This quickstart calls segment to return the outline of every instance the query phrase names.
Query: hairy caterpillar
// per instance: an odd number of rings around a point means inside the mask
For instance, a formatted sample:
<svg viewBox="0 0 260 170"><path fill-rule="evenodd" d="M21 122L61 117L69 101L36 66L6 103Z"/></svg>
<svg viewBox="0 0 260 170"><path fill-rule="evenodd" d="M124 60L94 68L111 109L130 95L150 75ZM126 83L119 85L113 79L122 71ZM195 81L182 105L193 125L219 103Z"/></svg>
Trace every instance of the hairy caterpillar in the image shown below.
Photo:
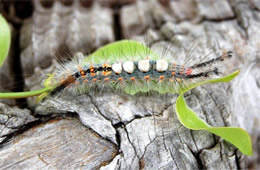
<svg viewBox="0 0 260 170"><path fill-rule="evenodd" d="M98 92L104 88L109 87L116 90L123 91L129 94L133 95L139 92L143 92L156 91L160 93L180 93L183 89L187 88L191 85L200 81L203 79L208 79L218 75L220 72L217 64L232 56L232 51L225 51L220 55L210 59L204 58L198 63L194 63L193 59L189 58L185 58L181 63L177 62L171 59L164 58L164 56L157 54L140 42L127 40L117 42L107 45L89 56L85 57L82 53L77 53L70 63L60 65L53 74L53 78L50 85L56 86L50 94L54 95L65 89L71 89L74 91L86 92L89 90L98 89Z"/></svg>

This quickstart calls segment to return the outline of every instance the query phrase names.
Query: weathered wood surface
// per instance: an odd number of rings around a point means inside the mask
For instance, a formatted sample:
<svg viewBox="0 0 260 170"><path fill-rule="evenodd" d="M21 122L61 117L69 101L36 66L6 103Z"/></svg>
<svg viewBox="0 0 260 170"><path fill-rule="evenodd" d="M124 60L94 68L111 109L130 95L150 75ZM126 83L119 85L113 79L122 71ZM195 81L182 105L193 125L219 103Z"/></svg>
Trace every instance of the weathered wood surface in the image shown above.
<svg viewBox="0 0 260 170"><path fill-rule="evenodd" d="M116 154L117 150L114 144L96 135L95 133L81 125L80 121L77 119L65 119L61 120L50 121L44 124L35 127L28 130L22 134L16 136L15 138L3 145L0 152L1 156L1 160L0 165L1 169L52 169L55 167L62 169L77 169L81 168L90 169L95 169L110 161Z"/></svg>
<svg viewBox="0 0 260 170"><path fill-rule="evenodd" d="M206 1L202 0L192 1L187 0L183 1L141 1L128 5L122 6L119 11L120 20L113 23L114 19L111 8L94 3L89 8L84 8L77 3L66 5L56 2L50 8L42 7L40 3L36 3L33 17L24 23L21 35L21 47L23 51L21 55L22 65L26 79L26 85L28 89L38 89L40 86L42 74L49 72L54 68L55 62L50 66L58 48L62 48L65 42L66 46L82 50L79 46L82 42L77 34L83 37L89 51L116 39L113 30L120 27L122 37L139 39L143 37L135 35L148 33L155 40L162 39L169 41L174 30L180 42L200 34L207 38L208 48L212 48L212 42L216 40L222 44L229 43L235 55L231 63L230 69L237 68L241 69L241 74L232 83L208 85L194 89L185 97L189 105L203 119L213 126L238 126L246 129L251 135L254 146L254 155L250 157L245 157L234 147L217 137L204 131L191 131L181 125L176 116L174 109L176 95L129 96L110 92L99 94L65 95L61 98L49 99L37 105L30 98L28 101L31 109L35 105L32 114L37 118L27 120L38 121L73 113L78 114L81 124L76 119L62 120L44 124L17 135L11 131L5 134L1 133L1 137L11 138L8 142L4 142L0 150L3 163L0 167L12 169L19 169L24 167L69 169L69 168L134 169L197 169L201 168L216 169L259 168L260 116L259 117L260 83L259 50L260 46L259 36L260 20L259 12L260 8L260 1L229 1L225 0L215 1ZM161 43L155 43L154 47L162 50ZM7 130L4 122L2 132ZM17 158L16 152L21 153L21 157ZM24 127L30 121L23 121ZM66 131L58 131L62 126ZM59 150L53 148L49 145L57 146ZM66 141L62 147L58 144L63 142ZM41 132L41 136L35 132Z"/></svg>

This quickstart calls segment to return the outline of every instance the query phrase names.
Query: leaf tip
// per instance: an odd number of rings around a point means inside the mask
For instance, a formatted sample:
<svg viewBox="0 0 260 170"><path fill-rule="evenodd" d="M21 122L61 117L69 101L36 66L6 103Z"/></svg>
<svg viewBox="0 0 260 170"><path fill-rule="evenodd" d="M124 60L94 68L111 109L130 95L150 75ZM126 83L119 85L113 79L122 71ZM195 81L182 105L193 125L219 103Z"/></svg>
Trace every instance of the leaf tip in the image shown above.
<svg viewBox="0 0 260 170"><path fill-rule="evenodd" d="M235 75L238 75L240 73L240 69L238 69L235 71Z"/></svg>

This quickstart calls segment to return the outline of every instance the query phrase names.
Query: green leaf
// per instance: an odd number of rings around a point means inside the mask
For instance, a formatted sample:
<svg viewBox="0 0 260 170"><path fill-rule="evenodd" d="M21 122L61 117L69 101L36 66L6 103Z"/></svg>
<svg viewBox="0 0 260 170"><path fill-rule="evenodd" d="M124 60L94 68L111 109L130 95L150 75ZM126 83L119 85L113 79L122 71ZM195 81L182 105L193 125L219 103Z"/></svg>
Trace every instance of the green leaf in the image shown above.
<svg viewBox="0 0 260 170"><path fill-rule="evenodd" d="M0 17L0 67L2 66L8 54L10 46L11 40L11 35L9 26L5 19L4 19L1 14Z"/></svg>
<svg viewBox="0 0 260 170"><path fill-rule="evenodd" d="M102 64L109 60L110 63L114 63L123 60L121 61L129 60L133 60L137 61L146 57L148 57L152 60L156 60L160 57L143 44L137 41L131 40L122 40L103 46L105 47L100 48L90 55L84 60L87 62L93 62L96 64Z"/></svg>
<svg viewBox="0 0 260 170"><path fill-rule="evenodd" d="M244 130L240 128L234 127L213 127L209 125L204 121L197 116L187 105L184 99L183 94L185 93L181 93L178 98L177 98L175 107L178 118L183 125L188 128L194 130L205 130L215 134L221 137L235 146L244 154L247 155L252 155L252 143L249 134ZM239 72L240 71L236 71L236 72L222 78L211 80L209 80L199 84L199 85L208 83L225 82L227 82L233 79ZM188 89L187 91L197 86L199 86L197 85Z"/></svg>

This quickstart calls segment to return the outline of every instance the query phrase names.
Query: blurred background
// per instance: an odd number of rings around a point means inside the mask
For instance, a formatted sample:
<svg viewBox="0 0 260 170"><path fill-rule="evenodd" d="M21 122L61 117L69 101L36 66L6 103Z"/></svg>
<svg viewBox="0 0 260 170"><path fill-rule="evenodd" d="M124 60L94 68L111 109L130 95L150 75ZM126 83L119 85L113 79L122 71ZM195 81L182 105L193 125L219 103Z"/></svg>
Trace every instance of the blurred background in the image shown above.
<svg viewBox="0 0 260 170"><path fill-rule="evenodd" d="M235 151L229 152L223 160L223 165L219 162L223 155L214 155L215 150L201 154L202 149L194 150L195 163L194 167L213 169L221 167L231 169L244 168L255 169L259 168L260 156L260 109L259 105L260 97L260 69L259 65L260 33L260 0L254 0L124 0L18 0L0 0L0 12L9 23L12 31L12 40L10 52L8 58L0 70L0 88L1 92L39 89L44 78L53 68L57 59L71 57L76 50L87 54L106 44L123 39L141 39L147 35L154 41L171 41L173 35L184 44L199 35L205 37L209 47L213 46L209 44L216 41L222 44L229 43L235 55L231 65L241 70L240 76L220 94L229 95L229 99L223 99L220 107L228 106L228 110L224 109L223 124L239 126L247 130L251 135L254 146L254 155L250 157L245 157ZM24 99L18 100L1 100L1 111L6 114L0 121L5 120L1 123L0 133L2 145L8 145L7 141L29 129L52 118L52 115L47 118L33 112L34 102ZM95 169L115 161L113 154L117 156L121 145L112 147L109 159L97 157L101 154L96 155L95 166L87 163L81 166L86 169ZM62 166L54 163L59 159L52 158L51 163L44 163L41 167L50 168L69 167L66 163ZM0 164L1 166L8 169L8 166L19 169L23 167L19 162L12 163ZM11 145L0 149L0 153L10 152L12 149ZM140 169L145 168L150 163L139 161L138 165ZM213 87L208 93L219 93ZM23 166L28 168L32 162L27 163ZM68 121L61 126L70 126ZM11 117L13 119L10 124L6 126ZM162 45L158 43L156 47L160 49ZM3 159L7 162L11 155ZM210 157L211 162L207 162L206 157ZM22 113L23 116L19 116L15 113ZM60 128L60 122L56 124ZM81 129L77 126L80 130L74 133L79 133ZM86 136L87 140L92 136ZM80 166L73 166L78 169ZM52 122L51 126L56 126ZM19 105L21 108L14 107Z"/></svg>

